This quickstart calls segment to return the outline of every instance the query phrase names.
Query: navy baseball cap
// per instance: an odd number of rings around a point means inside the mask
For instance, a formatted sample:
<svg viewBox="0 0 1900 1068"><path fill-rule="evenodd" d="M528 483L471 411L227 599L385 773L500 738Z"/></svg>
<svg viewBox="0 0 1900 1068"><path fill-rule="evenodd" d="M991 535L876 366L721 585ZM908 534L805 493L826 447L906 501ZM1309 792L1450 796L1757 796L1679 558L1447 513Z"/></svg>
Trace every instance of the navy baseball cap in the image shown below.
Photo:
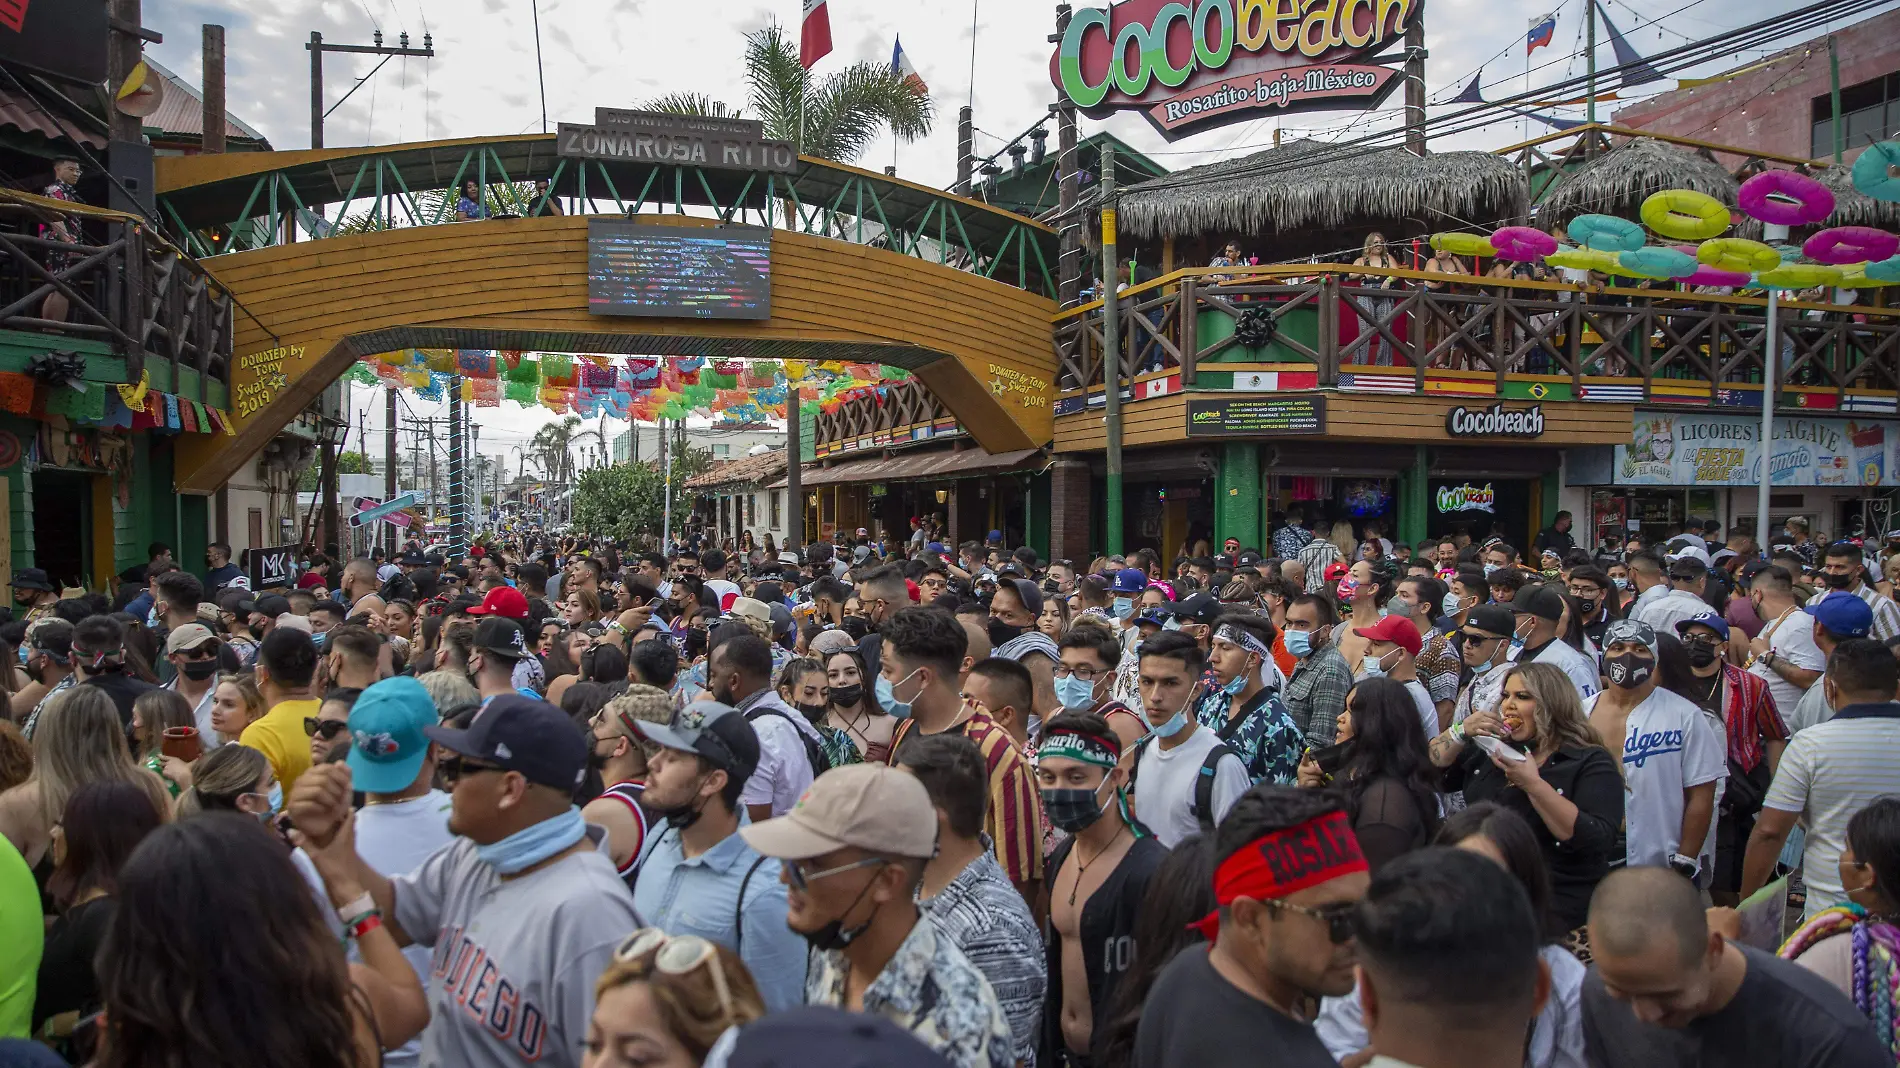
<svg viewBox="0 0 1900 1068"><path fill-rule="evenodd" d="M1166 612L1182 622L1211 625L1219 616L1228 610L1213 593L1198 592L1178 602L1171 602L1163 607Z"/></svg>
<svg viewBox="0 0 1900 1068"><path fill-rule="evenodd" d="M1831 634L1837 638L1866 638L1873 627L1872 608L1854 594L1846 591L1832 591L1815 604L1806 607L1807 612Z"/></svg>
<svg viewBox="0 0 1900 1068"><path fill-rule="evenodd" d="M347 717L351 743L347 758L356 789L372 793L396 793L415 783L430 745L424 731L439 722L438 712L426 688L412 676L396 676L376 683L364 689Z"/></svg>
<svg viewBox="0 0 1900 1068"><path fill-rule="evenodd" d="M423 727L423 735L443 748L460 755L485 761L521 774L532 783L570 792L581 782L586 770L589 746L570 718L550 703L517 694L505 694L489 699L466 730L435 725Z"/></svg>
<svg viewBox="0 0 1900 1068"><path fill-rule="evenodd" d="M1137 594L1148 586L1148 576L1142 569L1130 567L1116 572L1112 584L1113 592L1117 594Z"/></svg>
<svg viewBox="0 0 1900 1068"><path fill-rule="evenodd" d="M950 1068L951 1062L905 1029L882 1017L816 1005L799 1007L767 1015L735 1031L726 1068Z"/></svg>
<svg viewBox="0 0 1900 1068"><path fill-rule="evenodd" d="M1679 636L1685 634L1689 626L1702 625L1714 630L1723 641L1728 641L1730 634L1729 625L1722 616L1712 611L1708 611L1675 623L1675 631Z"/></svg>

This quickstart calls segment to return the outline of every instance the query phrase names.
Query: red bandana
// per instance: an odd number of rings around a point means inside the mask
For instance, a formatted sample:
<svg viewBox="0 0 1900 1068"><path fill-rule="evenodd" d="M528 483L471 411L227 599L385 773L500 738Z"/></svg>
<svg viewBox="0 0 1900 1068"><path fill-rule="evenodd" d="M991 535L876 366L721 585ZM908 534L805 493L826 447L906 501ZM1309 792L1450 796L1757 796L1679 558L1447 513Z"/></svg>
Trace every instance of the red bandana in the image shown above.
<svg viewBox="0 0 1900 1068"><path fill-rule="evenodd" d="M1347 815L1342 811L1332 811L1304 823L1267 834L1234 853L1219 866L1213 879L1217 906L1226 906L1241 896L1258 900L1282 898L1341 876L1369 870ZM1218 935L1218 909L1193 925L1213 943Z"/></svg>

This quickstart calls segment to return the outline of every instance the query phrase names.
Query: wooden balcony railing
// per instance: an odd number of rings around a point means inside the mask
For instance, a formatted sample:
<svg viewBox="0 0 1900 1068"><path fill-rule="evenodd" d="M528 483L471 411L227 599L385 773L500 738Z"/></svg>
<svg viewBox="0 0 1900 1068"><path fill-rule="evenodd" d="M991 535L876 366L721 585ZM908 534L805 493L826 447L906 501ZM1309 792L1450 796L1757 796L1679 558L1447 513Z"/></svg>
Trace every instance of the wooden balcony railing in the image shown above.
<svg viewBox="0 0 1900 1068"><path fill-rule="evenodd" d="M817 455L826 456L863 447L879 447L962 433L954 417L937 397L915 378L887 386L881 403L870 397L855 398L842 404L834 411L816 416L814 442Z"/></svg>
<svg viewBox="0 0 1900 1068"><path fill-rule="evenodd" d="M196 372L200 385L217 380L229 387L233 334L233 299L205 271L135 216L8 191L0 191L0 328L103 341L127 358L128 381L136 381L151 359L171 364L174 391L183 367ZM41 224L61 216L74 220L82 239L71 243L42 235ZM68 309L64 321L43 318L45 299L56 292L66 298Z"/></svg>
<svg viewBox="0 0 1900 1068"><path fill-rule="evenodd" d="M1179 373L1181 387L1193 387L1197 374L1226 364L1277 365L1314 374L1318 388L1341 387L1344 374L1377 375L1384 391L1403 390L1402 378L1411 377L1414 392L1426 393L1428 378L1493 379L1500 394L1507 378L1529 376L1557 384L1568 378L1573 396L1596 395L1646 403L1708 403L1727 386L1761 386L1766 329L1765 297L1689 293L1662 284L1652 289L1624 289L1330 265L1185 270L1120 293L1119 331L1123 377ZM1783 300L1777 319L1777 384L1833 393L1900 390L1900 309ZM1103 327L1100 301L1065 312L1054 321L1059 394L1102 384ZM1878 290L1859 291L1870 302Z"/></svg>

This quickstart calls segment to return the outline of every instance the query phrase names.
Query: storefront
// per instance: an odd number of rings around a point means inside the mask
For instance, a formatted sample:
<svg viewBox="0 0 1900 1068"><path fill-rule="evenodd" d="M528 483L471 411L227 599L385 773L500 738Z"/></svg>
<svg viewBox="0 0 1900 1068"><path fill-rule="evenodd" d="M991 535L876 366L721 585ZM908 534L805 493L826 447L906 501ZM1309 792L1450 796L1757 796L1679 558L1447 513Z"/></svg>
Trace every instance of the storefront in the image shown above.
<svg viewBox="0 0 1900 1068"><path fill-rule="evenodd" d="M1045 552L1048 544L1049 506L1047 478L1041 476L1049 461L1040 448L992 455L964 440L965 447L842 451L819 462L807 462L801 469L802 486L807 495L807 539L827 540L840 531L849 536L862 526L874 538L899 541L909 538L911 518L933 518L948 542L983 541L990 530L1001 530L1008 545L1028 544ZM787 484L782 478L770 487L781 491Z"/></svg>
<svg viewBox="0 0 1900 1068"><path fill-rule="evenodd" d="M1609 533L1639 534L1649 543L1671 536L1692 518L1755 530L1762 456L1758 415L1643 411L1634 413L1628 444L1575 451L1566 474L1570 485L1590 487L1591 534L1598 543ZM1856 417L1778 417L1768 460L1773 481L1768 506L1771 527L1777 529L1790 518L1807 519L1816 542L1883 531L1895 526L1895 499L1900 480L1900 423Z"/></svg>

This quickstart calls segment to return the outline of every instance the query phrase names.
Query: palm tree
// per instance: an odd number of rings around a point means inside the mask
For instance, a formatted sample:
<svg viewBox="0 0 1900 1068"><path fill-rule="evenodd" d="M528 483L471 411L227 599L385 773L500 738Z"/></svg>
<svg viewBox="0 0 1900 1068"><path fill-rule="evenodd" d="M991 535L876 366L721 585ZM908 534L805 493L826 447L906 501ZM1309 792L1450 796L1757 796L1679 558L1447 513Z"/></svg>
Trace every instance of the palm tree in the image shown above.
<svg viewBox="0 0 1900 1068"><path fill-rule="evenodd" d="M572 481L574 467L570 450L571 443L582 421L579 416L568 415L559 422L546 424L538 430L530 441L529 449L535 456L545 478L562 483Z"/></svg>
<svg viewBox="0 0 1900 1068"><path fill-rule="evenodd" d="M930 133L933 113L931 99L883 63L860 62L815 81L799 61L797 43L775 22L747 35L745 62L749 106L763 122L766 137L795 142L801 153L847 163L859 158L887 126L901 141L914 142ZM644 106L649 110L705 117L740 117L741 111L701 93L674 93L650 101Z"/></svg>

